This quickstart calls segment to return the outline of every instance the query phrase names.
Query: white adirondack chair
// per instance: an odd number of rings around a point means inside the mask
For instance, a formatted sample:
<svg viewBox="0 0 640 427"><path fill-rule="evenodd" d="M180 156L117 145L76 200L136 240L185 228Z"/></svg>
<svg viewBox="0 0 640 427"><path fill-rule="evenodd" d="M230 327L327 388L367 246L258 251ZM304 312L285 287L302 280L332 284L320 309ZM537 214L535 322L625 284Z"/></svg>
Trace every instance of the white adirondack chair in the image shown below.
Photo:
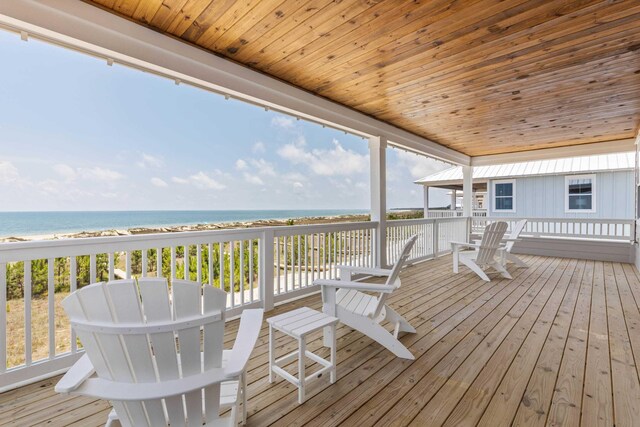
<svg viewBox="0 0 640 427"><path fill-rule="evenodd" d="M506 262L513 262L516 266L526 268L529 266L517 256L511 252L516 241L518 241L519 237L525 226L527 222L527 219L522 219L515 224L505 244L504 249L504 261L503 266L506 267Z"/></svg>
<svg viewBox="0 0 640 427"><path fill-rule="evenodd" d="M56 385L56 392L91 396L111 401L113 408L106 426L117 420L124 426L236 426L244 369L258 337L262 321L262 310L244 310L234 346L223 362L223 342L226 293L213 287L187 281L174 280L170 291L165 279L142 278L137 281L123 280L92 284L75 292L65 299L62 304L86 352ZM231 405L231 415L220 418L219 411Z"/></svg>
<svg viewBox="0 0 640 427"><path fill-rule="evenodd" d="M491 281L484 269L491 267L498 271L503 277L510 279L512 278L504 266L504 258L505 248L500 245L508 226L507 222L501 221L497 221L487 226L479 243L451 242L453 257L453 272L458 274L460 262L468 267L486 281ZM475 249L468 251L461 251L465 247Z"/></svg>
<svg viewBox="0 0 640 427"><path fill-rule="evenodd" d="M414 235L407 241L399 258L392 269L375 269L350 266L339 266L340 280L319 279L313 283L322 286L323 310L326 314L337 317L344 324L368 336L385 347L397 356L403 358L413 360L414 356L398 339L399 332L415 333L416 331L402 316L386 304L387 297L401 285L399 274L401 269L408 258L418 236ZM352 281L352 274L363 274L371 276L387 276L386 284L375 284ZM395 326L392 334L379 324L386 319ZM325 329L324 336L326 346L331 342L330 331ZM370 295L364 292L376 293L377 296Z"/></svg>

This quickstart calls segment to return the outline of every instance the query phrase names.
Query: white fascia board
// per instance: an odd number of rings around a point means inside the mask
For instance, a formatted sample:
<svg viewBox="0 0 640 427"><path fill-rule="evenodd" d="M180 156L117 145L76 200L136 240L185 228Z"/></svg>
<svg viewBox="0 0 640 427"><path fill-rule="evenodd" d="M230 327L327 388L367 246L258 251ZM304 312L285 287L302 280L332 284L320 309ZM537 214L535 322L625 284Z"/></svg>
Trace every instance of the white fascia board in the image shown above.
<svg viewBox="0 0 640 427"><path fill-rule="evenodd" d="M454 164L470 165L470 157L466 155L311 93L160 33L80 1L60 0L13 0L0 2L0 25L58 44L110 59L116 62L144 69L175 79L225 94L296 116L318 122L366 137L379 136L386 138L391 144Z"/></svg>
<svg viewBox="0 0 640 427"><path fill-rule="evenodd" d="M539 160L556 159L604 154L621 153L635 151L634 139L619 140L552 148L527 151L483 156L472 157L471 162L472 166L487 166L500 164L515 163Z"/></svg>

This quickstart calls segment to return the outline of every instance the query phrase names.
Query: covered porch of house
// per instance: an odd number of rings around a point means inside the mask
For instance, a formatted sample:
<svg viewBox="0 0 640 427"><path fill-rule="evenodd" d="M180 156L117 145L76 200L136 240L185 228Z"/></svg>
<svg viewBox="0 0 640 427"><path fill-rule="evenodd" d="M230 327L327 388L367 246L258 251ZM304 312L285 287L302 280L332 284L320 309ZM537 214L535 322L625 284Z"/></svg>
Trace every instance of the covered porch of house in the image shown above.
<svg viewBox="0 0 640 427"><path fill-rule="evenodd" d="M297 404L295 387L281 379L271 386L267 378L268 335L265 323L248 368L249 387L248 426L285 425L381 425L478 425L577 426L634 425L640 415L637 403L640 399L639 367L632 356L640 351L638 328L640 324L640 272L630 264L532 256L523 257L530 266L526 269L509 268L515 279L508 281L496 275L488 284L466 269L456 276L451 273L451 256L444 256L408 267L402 274L402 288L391 297L391 304L417 327L417 334L406 335L400 339L417 356L414 362L399 359L365 336L344 326L338 328L338 381L334 386L320 380L307 390L309 398L302 406ZM3 425L102 426L110 409L108 402L56 394L52 388L59 376L0 394L0 416ZM318 293L278 306L269 315L279 314L301 306L320 309L321 303ZM276 344L279 355L291 351L295 344L291 339L279 337ZM238 322L232 320L226 327L227 347L231 346ZM309 348L323 352L320 334L310 340ZM318 368L309 362L308 369Z"/></svg>
<svg viewBox="0 0 640 427"><path fill-rule="evenodd" d="M300 306L321 307L314 278L336 278L338 264L384 268L396 261L403 243L412 235L420 236L410 258L412 265L402 272L403 285L389 302L415 325L418 333L400 339L417 356L414 362L398 359L361 334L341 325L338 334L338 382L332 386L320 381L308 389L308 402L297 406L294 387L287 382L267 383L267 340L265 326L249 365L249 425L631 425L640 418L640 373L636 362L640 349L640 274L632 263L636 244L636 217L615 221L534 219L530 230L539 247L524 257L530 268L512 270L513 280L497 278L487 284L465 269L458 275L451 274L450 242L467 239L493 219L473 215L473 191L481 191L482 181L474 182L474 166L637 150L640 107L638 63L639 6L633 2L486 2L431 2L394 8L393 2L343 1L337 9L312 7L305 2L254 2L245 8L237 1L225 11L215 2L17 0L0 4L0 26L27 41L36 38L98 57L108 65L122 65L239 100L363 137L369 145L371 222L247 229L0 244L0 307L8 303L7 267L18 265L26 278L17 312L0 309L0 425L104 425L108 402L54 394L53 383L84 353L61 313L53 266L57 259L69 265L69 293L85 285L75 274L79 258L90 267L89 281L114 277L115 255L126 257L125 277L156 275L170 262L167 278L176 280L179 263L185 278L212 285L214 278L228 290L227 312L230 318L249 308L264 307L267 318ZM463 207L459 214L412 220L387 221L387 150L390 146L461 166ZM32 298L31 264L47 262L42 314ZM238 272L212 262L239 252ZM550 253L545 238L572 237L557 253ZM38 326L46 331L42 352L36 354L33 333ZM608 258L612 246L625 247L624 260ZM600 249L583 255L579 241L590 241ZM227 326L229 348L238 323L232 319ZM309 346L323 352L319 335ZM279 351L290 349L288 341L278 339ZM272 30L283 16L285 25ZM421 32L432 24L436 32Z"/></svg>

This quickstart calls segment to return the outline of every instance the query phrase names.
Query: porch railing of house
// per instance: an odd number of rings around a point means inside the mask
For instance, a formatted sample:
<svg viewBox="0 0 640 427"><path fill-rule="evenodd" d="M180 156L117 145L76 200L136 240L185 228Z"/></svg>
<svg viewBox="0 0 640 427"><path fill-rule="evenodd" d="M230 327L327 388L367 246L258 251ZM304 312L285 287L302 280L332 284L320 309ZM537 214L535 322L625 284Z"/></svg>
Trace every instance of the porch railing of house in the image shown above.
<svg viewBox="0 0 640 427"><path fill-rule="evenodd" d="M601 219L579 218L527 218L527 223L521 235L533 237L575 238L604 240L631 241L635 240L635 221L623 219ZM514 224L524 218L498 217L473 217L471 227L472 233L481 233L488 224L497 221L507 221L510 230Z"/></svg>
<svg viewBox="0 0 640 427"><path fill-rule="evenodd" d="M428 218L442 218L461 217L465 216L462 210L433 209L429 209L426 216ZM479 210L473 210L472 215L475 217L487 217L487 210L477 209Z"/></svg>
<svg viewBox="0 0 640 427"><path fill-rule="evenodd" d="M337 278L337 264L373 266L377 258L378 222L358 222L312 225L237 229L11 243L0 244L0 306L7 308L0 311L0 392L65 370L80 356L82 350L67 322L60 305L61 300L70 292L97 281L160 275L167 278L190 279L224 288L228 293L228 318L240 314L244 308L263 307L268 310L278 303L319 291L312 285L315 278ZM414 263L450 252L450 241L465 240L469 231L481 232L486 224L499 218L478 218L452 217L386 221L386 256L388 264L395 262L408 238L416 233L420 236L409 258ZM524 233L530 235L624 239L633 240L633 221L619 220L585 220L531 219Z"/></svg>

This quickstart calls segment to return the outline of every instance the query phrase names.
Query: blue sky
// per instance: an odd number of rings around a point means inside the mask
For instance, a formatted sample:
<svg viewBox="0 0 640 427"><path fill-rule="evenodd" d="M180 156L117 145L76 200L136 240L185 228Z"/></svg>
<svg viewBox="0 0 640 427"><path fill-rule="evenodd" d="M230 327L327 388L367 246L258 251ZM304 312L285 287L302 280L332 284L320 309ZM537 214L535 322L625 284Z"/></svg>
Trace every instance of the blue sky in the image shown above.
<svg viewBox="0 0 640 427"><path fill-rule="evenodd" d="M117 65L110 67L102 60L33 40L25 43L17 35L0 32L0 82L0 197L3 211L36 210L272 209L369 208L369 171L367 142L360 138L233 100L185 85L178 86L169 80ZM388 154L388 208L422 206L422 191L412 181L448 165L390 148ZM445 205L449 199L443 194L432 194L432 202Z"/></svg>

